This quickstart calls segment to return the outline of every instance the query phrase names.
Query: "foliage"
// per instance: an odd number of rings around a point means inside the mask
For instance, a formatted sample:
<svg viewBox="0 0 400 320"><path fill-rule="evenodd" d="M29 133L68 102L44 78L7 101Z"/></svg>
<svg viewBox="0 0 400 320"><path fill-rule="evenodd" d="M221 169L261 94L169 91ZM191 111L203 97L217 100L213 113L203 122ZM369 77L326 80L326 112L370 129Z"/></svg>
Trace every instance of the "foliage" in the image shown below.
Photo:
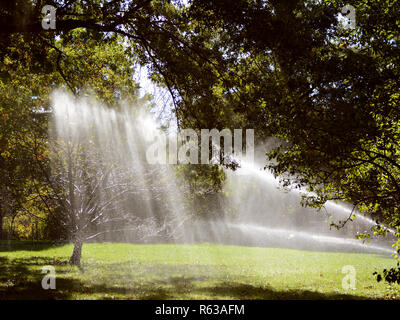
<svg viewBox="0 0 400 320"><path fill-rule="evenodd" d="M399 284L400 286L400 263L397 263L397 268L383 269L382 274L383 272L383 277L382 275L377 273L378 272L374 272L374 274L376 277L378 282L382 281L382 279L383 279L390 284L395 283Z"/></svg>
<svg viewBox="0 0 400 320"><path fill-rule="evenodd" d="M43 32L39 34L25 33L0 34L2 58L0 65L0 94L2 102L0 106L0 170L3 178L0 187L3 201L0 212L0 217L9 216L2 224L9 225L11 237L28 238L52 236L63 238L63 232L50 232L47 227L40 228L39 234L34 235L29 225L46 224L46 221L52 221L50 229L60 230L61 226L55 226L57 219L53 219L59 209L46 200L55 192L48 183L49 170L48 131L47 126L50 112L49 95L54 87L64 87L75 93L95 95L99 99L107 103L124 99L131 102L138 99L137 93L138 87L133 78L133 61L124 53L126 48L121 37L108 37L103 34L78 28L62 38Z"/></svg>
<svg viewBox="0 0 400 320"><path fill-rule="evenodd" d="M226 174L219 165L199 165L187 164L177 166L175 173L181 185L181 189L184 194L184 199L189 203L188 208L194 208L193 216L200 219L204 218L217 219L223 217L225 214L221 207L221 203L227 200L227 199L223 191L223 184L226 178Z"/></svg>
<svg viewBox="0 0 400 320"><path fill-rule="evenodd" d="M0 113L1 173L10 174L2 186L2 197L14 199L9 204L22 210L20 203L41 194L34 189L43 181L34 171L27 182L25 168L37 168L46 154L44 144L46 130L31 130L39 125L29 111L47 107L47 91L56 86L67 86L73 92L93 91L107 103L134 92L137 87L132 80L132 66L137 62L148 65L153 80L165 86L171 93L179 128L253 128L260 142L272 136L279 139L279 145L269 153L267 165L287 187L307 187L312 194L304 199L305 204L320 207L328 200L344 200L377 221L380 226L371 231L386 235L385 226L392 228L398 235L400 231L400 177L399 46L399 2L386 0L372 1L305 1L287 0L256 1L240 0L206 1L194 0L185 5L182 1L153 0L123 1L90 0L86 1L45 1L57 7L57 29L53 32L43 31L40 26L42 1L13 1L0 6L1 22L0 51L2 55L0 71L2 102ZM356 29L345 30L337 21L337 15L347 3L356 8ZM222 179L221 174L213 175L211 170L210 178ZM23 14L26 23L20 23Z"/></svg>
<svg viewBox="0 0 400 320"><path fill-rule="evenodd" d="M231 71L228 80L218 84L218 90L212 87L218 82L210 82L210 90L191 84L196 94L196 125L221 122L220 114L229 114L231 119L227 123L234 124L242 118L246 126L254 127L260 139L272 136L282 139L280 145L268 154L270 162L266 165L290 188L307 187L312 194L304 199L305 204L321 207L327 200L342 200L350 202L360 211L371 216L381 226L386 225L398 232L399 222L400 185L399 158L399 74L398 21L399 7L397 2L380 1L374 4L361 1L350 1L357 11L357 29L345 30L337 23L336 15L346 3L339 1L328 2L294 1L270 1L265 6L262 2L228 1L218 2L194 1L189 13L206 27L204 32L218 41L218 50L225 53L223 66ZM189 117L184 112L192 111L190 99L188 103L181 102L179 115L186 121ZM214 113L201 104L210 102L214 106L221 106L224 112ZM377 227L372 232L385 234L385 228ZM207 114L200 113L207 109Z"/></svg>

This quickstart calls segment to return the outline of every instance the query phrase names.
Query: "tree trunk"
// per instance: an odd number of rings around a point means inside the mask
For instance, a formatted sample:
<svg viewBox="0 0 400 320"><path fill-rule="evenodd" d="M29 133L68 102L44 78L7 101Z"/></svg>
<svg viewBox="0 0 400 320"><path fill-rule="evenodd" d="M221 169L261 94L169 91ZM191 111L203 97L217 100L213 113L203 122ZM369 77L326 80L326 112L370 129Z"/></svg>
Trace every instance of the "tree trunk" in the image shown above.
<svg viewBox="0 0 400 320"><path fill-rule="evenodd" d="M74 241L74 247L72 255L69 262L71 264L80 267L81 259L82 247L83 243L80 241Z"/></svg>

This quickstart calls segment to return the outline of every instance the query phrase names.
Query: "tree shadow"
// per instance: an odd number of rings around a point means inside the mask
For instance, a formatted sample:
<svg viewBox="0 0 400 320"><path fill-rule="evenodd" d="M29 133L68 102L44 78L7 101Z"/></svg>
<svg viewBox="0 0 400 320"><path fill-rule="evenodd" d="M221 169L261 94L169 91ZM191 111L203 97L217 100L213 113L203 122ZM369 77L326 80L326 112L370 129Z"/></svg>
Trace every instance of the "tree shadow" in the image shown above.
<svg viewBox="0 0 400 320"><path fill-rule="evenodd" d="M54 299L68 299L73 291L82 287L81 281L74 279L69 279L61 277L57 277L57 285L61 288L69 288L65 291L61 290L42 289L42 279L46 274L42 273L40 266L49 265L67 265L67 261L64 261L50 258L34 257L27 259L22 258L14 259L9 259L5 257L0 257L0 300L31 300ZM57 275L67 273L65 270L57 270ZM31 266L38 266L39 270L32 270Z"/></svg>
<svg viewBox="0 0 400 320"><path fill-rule="evenodd" d="M103 283L80 278L81 273L67 274L79 271L74 267L68 265L68 260L38 257L10 259L0 256L0 300L38 300L59 299L64 300L76 298L76 296L106 300L111 299L161 300L176 299L192 299L197 296L213 299L256 300L264 300L281 299L285 300L310 299L314 300L333 299L369 299L364 296L316 292L304 290L297 290L279 291L269 286L260 286L234 281L223 281L220 275L215 276L212 272L214 268L210 266L185 265L184 276L176 275L183 272L182 266L162 265L150 266L154 273L147 279L145 275L149 276L147 267L141 269L142 273L138 275L135 269L127 262L102 266L94 272L90 270L91 265L84 265L85 269L92 275L96 276L96 272L101 272L102 268L107 268L108 272ZM58 263L56 283L56 290L44 290L41 285L44 274L40 272L40 266L53 264Z"/></svg>
<svg viewBox="0 0 400 320"><path fill-rule="evenodd" d="M230 282L226 281L204 287L205 286L197 287L196 282L204 280L203 276L197 277L170 277L162 282L171 285L169 290L163 289L159 291L153 289L152 297L146 296L139 298L152 299L176 299L177 296L181 296L188 293L196 295L205 295L210 297L210 299L247 300L342 300L347 299L364 300L369 298L362 296L345 294L329 293L323 293L307 290L298 290L278 291L269 286L259 286L238 282ZM151 283L152 288L156 287L161 282L156 282Z"/></svg>
<svg viewBox="0 0 400 320"><path fill-rule="evenodd" d="M0 240L0 252L4 252L27 251L40 251L59 246L66 244L55 244L49 241L34 241L36 242L25 240L27 241L17 240Z"/></svg>
<svg viewBox="0 0 400 320"><path fill-rule="evenodd" d="M231 283L225 282L213 287L201 288L202 292L208 292L212 296L224 296L231 299L267 300L335 300L354 299L358 300L367 298L361 296L340 294L333 294L327 293L327 294L306 290L277 291L269 287L263 287L255 286L244 283Z"/></svg>

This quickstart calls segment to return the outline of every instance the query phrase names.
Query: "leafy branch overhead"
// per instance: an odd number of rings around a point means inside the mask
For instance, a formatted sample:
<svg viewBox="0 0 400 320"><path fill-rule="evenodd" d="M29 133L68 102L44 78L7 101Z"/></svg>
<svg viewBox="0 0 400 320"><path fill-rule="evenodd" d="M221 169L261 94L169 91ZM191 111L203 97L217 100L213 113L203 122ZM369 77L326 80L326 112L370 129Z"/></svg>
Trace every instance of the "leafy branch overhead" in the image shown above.
<svg viewBox="0 0 400 320"><path fill-rule="evenodd" d="M147 65L152 80L165 87L172 96L174 112L180 128L254 128L258 144L273 136L277 142L265 157L265 164L288 187L307 187L314 195L304 199L304 204L321 208L327 200L344 200L382 225L400 232L400 72L399 25L400 5L398 1L311 1L280 0L262 1L234 0L208 1L169 1L165 0L111 1L99 0L77 1L20 1L3 2L0 6L0 92L1 96L0 115L0 169L6 178L2 186L4 197L14 199L8 203L17 206L46 188L43 177L33 169L46 160L46 120L31 112L48 106L48 95L53 87L65 87L75 93L89 92L110 105L122 98L137 102L139 85L133 80L135 66ZM357 21L354 29L344 29L336 18L347 3L355 8ZM56 30L43 30L41 8L47 4L57 8ZM223 176L213 168L208 172L202 168L198 174L216 183L203 183L207 190L222 185ZM384 227L371 232L385 233ZM24 166L27 161L36 165Z"/></svg>

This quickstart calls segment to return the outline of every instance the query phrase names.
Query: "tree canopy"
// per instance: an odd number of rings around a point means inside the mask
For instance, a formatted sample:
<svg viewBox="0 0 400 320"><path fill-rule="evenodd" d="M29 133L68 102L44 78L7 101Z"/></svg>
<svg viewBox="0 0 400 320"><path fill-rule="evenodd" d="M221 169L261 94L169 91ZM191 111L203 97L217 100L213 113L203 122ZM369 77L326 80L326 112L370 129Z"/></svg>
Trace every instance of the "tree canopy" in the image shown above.
<svg viewBox="0 0 400 320"><path fill-rule="evenodd" d="M0 42L1 146L0 169L5 178L2 183L2 193L26 197L35 193L26 187L26 168L38 167L22 165L20 161L40 161L45 155L43 124L34 111L46 106L50 89L62 85L74 93L90 90L106 102L129 97L135 99L137 87L132 78L135 64L147 65L154 81L168 89L173 99L173 108L180 128L253 128L260 143L270 137L278 138L279 144L265 156L266 164L288 187L307 187L313 194L304 199L306 204L320 206L330 199L350 202L359 210L398 232L400 227L400 168L399 49L400 5L398 1L313 1L277 0L169 1L165 0L111 1L96 0L78 1L28 1L18 0L0 4ZM47 3L57 8L56 30L43 30L41 9ZM355 29L344 28L338 21L338 15L346 4L352 5L357 13ZM222 179L220 174L210 174L216 179Z"/></svg>

